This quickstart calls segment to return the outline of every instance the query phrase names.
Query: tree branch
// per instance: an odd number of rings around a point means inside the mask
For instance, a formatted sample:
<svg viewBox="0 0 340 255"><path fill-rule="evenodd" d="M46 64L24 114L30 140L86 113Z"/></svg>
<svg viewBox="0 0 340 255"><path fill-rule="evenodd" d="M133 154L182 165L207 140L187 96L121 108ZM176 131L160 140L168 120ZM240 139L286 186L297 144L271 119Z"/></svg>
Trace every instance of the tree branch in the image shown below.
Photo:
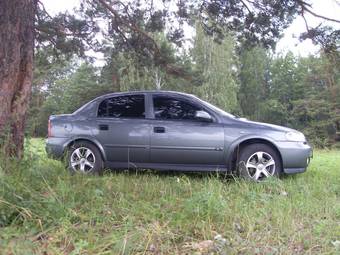
<svg viewBox="0 0 340 255"><path fill-rule="evenodd" d="M153 45L155 50L158 52L156 53L160 53L159 47L158 46L154 39L148 34L144 31L138 28L135 24L131 24L127 21L123 20L117 11L112 8L105 0L95 0L98 2L104 7L112 13L110 14L113 14L117 21L121 22L123 24L135 32L136 32L152 42Z"/></svg>
<svg viewBox="0 0 340 255"><path fill-rule="evenodd" d="M340 23L340 20L335 19L324 16L316 13L310 9L308 8L312 6L311 5L303 1L301 1L299 0L298 2L300 5L302 9L302 14L304 10L305 11L309 13L315 17L323 19L329 21L333 22Z"/></svg>
<svg viewBox="0 0 340 255"><path fill-rule="evenodd" d="M316 17L326 20L338 23L340 23L340 20L338 20L331 18L326 17L322 15L317 14L309 9L307 8L305 8L306 11Z"/></svg>
<svg viewBox="0 0 340 255"><path fill-rule="evenodd" d="M239 1L245 6L249 13L253 13L252 12L246 3L242 0Z"/></svg>
<svg viewBox="0 0 340 255"><path fill-rule="evenodd" d="M304 7L302 10L302 14L301 14L305 24L307 32L311 31L309 29L309 27L307 21L304 15Z"/></svg>
<svg viewBox="0 0 340 255"><path fill-rule="evenodd" d="M142 36L144 39L148 40L152 43L153 59L158 61L156 61L157 63L165 69L167 73L172 75L179 76L187 80L192 80L191 76L186 74L186 72L181 68L162 61L162 58L160 49L156 41L149 34L138 27L135 24L131 23L127 20L123 19L119 13L110 5L105 1L107 0L94 0L100 4L112 14L117 21L131 30ZM126 37L121 34L123 32L121 32L118 27L118 32L120 33L122 37L126 39ZM120 1L117 2L120 3Z"/></svg>
<svg viewBox="0 0 340 255"><path fill-rule="evenodd" d="M52 20L53 19L50 14L49 14L45 8L44 4L39 0L37 0L38 5L41 7L43 12Z"/></svg>

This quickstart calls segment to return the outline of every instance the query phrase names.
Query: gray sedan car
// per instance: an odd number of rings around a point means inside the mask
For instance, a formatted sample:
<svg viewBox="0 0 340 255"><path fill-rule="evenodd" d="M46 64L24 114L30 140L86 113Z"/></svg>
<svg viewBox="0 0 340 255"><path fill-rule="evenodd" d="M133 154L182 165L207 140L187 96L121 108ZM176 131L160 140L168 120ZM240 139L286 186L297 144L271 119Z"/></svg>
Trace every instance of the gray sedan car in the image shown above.
<svg viewBox="0 0 340 255"><path fill-rule="evenodd" d="M218 171L236 174L255 181L260 181L272 176L305 172L313 151L301 132L285 127L250 121L232 115L192 95L177 92L163 91L141 91L133 92L113 93L99 97L86 104L72 114L56 115L50 116L46 149L49 156L55 158L66 158L71 171L86 173L99 173L105 168L136 168L166 170L195 171Z"/></svg>

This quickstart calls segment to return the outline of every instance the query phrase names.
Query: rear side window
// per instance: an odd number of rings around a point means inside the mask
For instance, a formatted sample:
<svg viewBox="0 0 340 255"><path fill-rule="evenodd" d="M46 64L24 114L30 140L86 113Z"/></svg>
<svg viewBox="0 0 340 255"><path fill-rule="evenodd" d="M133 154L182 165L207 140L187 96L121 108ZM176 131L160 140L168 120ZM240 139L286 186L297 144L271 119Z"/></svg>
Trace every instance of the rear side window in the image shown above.
<svg viewBox="0 0 340 255"><path fill-rule="evenodd" d="M195 115L196 111L202 110L201 108L197 107L197 106L175 98L164 96L153 96L155 118L157 119L170 120L196 120Z"/></svg>
<svg viewBox="0 0 340 255"><path fill-rule="evenodd" d="M144 95L130 95L126 96L120 96L104 99L100 104L98 110L98 117L121 118L145 118L145 103Z"/></svg>

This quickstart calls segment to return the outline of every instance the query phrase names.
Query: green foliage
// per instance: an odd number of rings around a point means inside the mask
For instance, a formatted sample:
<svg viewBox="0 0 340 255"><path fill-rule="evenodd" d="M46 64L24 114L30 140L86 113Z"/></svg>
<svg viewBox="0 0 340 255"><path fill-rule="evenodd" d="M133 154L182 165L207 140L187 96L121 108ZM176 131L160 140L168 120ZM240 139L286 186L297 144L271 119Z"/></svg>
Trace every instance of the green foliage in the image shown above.
<svg viewBox="0 0 340 255"><path fill-rule="evenodd" d="M249 118L281 125L289 126L302 131L306 134L308 139L317 147L322 147L329 146L339 140L339 107L340 103L339 96L340 89L339 68L334 62L333 55L322 54L319 56L310 56L305 58L297 57L290 53L273 57L269 59L265 51L262 49L253 48L252 50L241 53L240 81L241 85L239 95L240 104L244 114Z"/></svg>
<svg viewBox="0 0 340 255"><path fill-rule="evenodd" d="M136 172L119 172L107 173L101 177L76 175L72 176L65 170L62 163L45 158L42 138L27 140L24 161L10 163L0 169L0 251L4 254L42 254L46 252L54 254L133 254L158 252L162 254L193 254L198 251L198 244L204 240L213 240L218 233L228 240L224 250L228 254L236 254L241 250L247 254L261 253L265 254L281 252L285 254L314 252L320 254L336 254L337 250L332 242L339 240L340 232L339 224L340 216L339 198L340 164L339 151L316 151L310 167L306 173L258 184L211 175L195 174Z"/></svg>
<svg viewBox="0 0 340 255"><path fill-rule="evenodd" d="M298 66L297 60L293 53L289 52L284 56L279 56L275 59L270 67L271 77L270 95L278 100L287 107L288 110L291 110L291 105L293 101L304 96L308 88L304 87L302 83L303 83L304 74L302 70L303 66Z"/></svg>
<svg viewBox="0 0 340 255"><path fill-rule="evenodd" d="M101 94L113 91L152 89L163 89L183 91L196 94L228 111L256 120L272 122L298 128L306 132L311 139L329 144L339 140L340 120L339 53L338 46L339 30L321 25L317 27L310 27L301 35L300 39L312 39L314 43L322 45L323 52L317 57L299 58L290 53L283 56L272 56L267 49L273 49L283 30L289 26L296 16L306 13L313 15L312 6L308 1L272 1L264 0L254 1L246 0L242 1L208 0L197 1L165 0L155 4L151 1L132 0L127 2L108 0L89 1L83 0L78 9L71 13L60 13L52 17L46 11L42 3L38 0L36 11L36 56L35 77L28 123L29 133L35 136L44 135L47 116L54 113L71 112L87 101ZM104 68L96 68L90 65L85 53L90 49L105 54L106 62ZM189 49L184 37L184 27L195 27L196 31L193 47ZM323 107L316 107L318 101L324 103ZM74 56L81 56L82 60L74 60Z"/></svg>
<svg viewBox="0 0 340 255"><path fill-rule="evenodd" d="M158 44L153 35L159 33L165 33L166 40L179 47L183 45L184 39L184 27L190 26L199 19L206 34L213 37L215 41L221 42L232 32L239 44L249 46L262 45L266 48L275 48L275 44L281 37L283 30L289 26L297 15L303 16L305 12L315 15L310 9L312 5L307 1L297 1L293 0L277 1L260 0L256 1L214 0L189 0L185 1L179 0L168 0L160 1L156 4L152 1L131 0L127 1L100 0L96 1L82 0L79 8L72 13L67 12L58 14L52 17L47 13L42 3L38 0L36 11L36 42L39 49L51 47L56 55L61 54L68 56L78 55L84 57L87 50L92 49L98 51L105 52L109 49L121 53L133 53L141 66L149 67L155 65L159 67L164 72L170 75L180 76L184 78L194 79L195 73L187 73L188 69L182 69L181 66L176 66L176 61L163 49L162 44ZM325 48L329 52L337 50L337 40L340 31L321 24L316 28L309 27L307 32L302 35L301 39L311 39Z"/></svg>
<svg viewBox="0 0 340 255"><path fill-rule="evenodd" d="M101 95L114 91L114 86L108 82L100 82L99 70L90 64L85 62L77 67L74 72L70 70L75 67L71 66L72 63L67 63L68 67L67 74L53 76L53 74L48 74L47 77L37 75L37 78L42 79L42 84L39 88L39 83L34 83L34 88L36 88L33 95L33 100L31 103L27 132L34 136L45 136L47 133L47 126L48 117L54 114L71 113L73 112L85 103ZM77 65L74 61L73 65Z"/></svg>
<svg viewBox="0 0 340 255"><path fill-rule="evenodd" d="M298 57L291 53L274 55L261 46L250 48L246 43L239 47L233 34L225 34L224 38L219 38L218 33L207 35L204 30L204 22L196 20L196 34L192 47L187 50L178 47L170 42L164 33L154 32L151 36L157 44L163 57L156 62L141 58L136 52L121 50L120 46L116 48L107 47L105 57L106 64L100 68L93 66L90 62L75 58L62 57L56 58L48 47L45 51L39 50L36 55L35 74L27 133L34 136L45 136L48 116L52 114L71 113L90 100L105 93L120 91L157 89L181 91L194 94L236 115L243 115L251 120L268 122L291 127L303 131L314 145L320 147L330 146L340 139L340 72L338 62L339 52L323 52L320 56ZM168 62L173 64L171 74L161 66Z"/></svg>
<svg viewBox="0 0 340 255"><path fill-rule="evenodd" d="M144 90L154 90L158 89L171 90L185 90L185 85L189 83L180 75L177 76L169 74L163 69L159 63L143 63L133 52L125 53L112 50L106 64L103 68L101 74L101 82L108 83L112 83L114 78L115 91ZM155 40L160 46L161 54L176 64L176 66L180 67L181 72L192 73L191 66L191 60L186 61L187 57L184 55L176 55L176 50L172 44L167 39L163 33L158 33L153 35Z"/></svg>
<svg viewBox="0 0 340 255"><path fill-rule="evenodd" d="M254 119L256 119L264 122L277 124L278 125L282 125L284 126L288 124L289 113L287 109L284 104L282 104L279 100L275 99L269 99L265 100L261 100L258 104L257 108L256 113L257 118Z"/></svg>
<svg viewBox="0 0 340 255"><path fill-rule="evenodd" d="M239 78L240 82L240 90L238 96L243 113L248 117L252 118L259 119L259 111L261 102L262 102L268 98L269 83L269 73L270 59L267 52L264 48L258 47L253 48L249 49L246 48L241 51L240 56Z"/></svg>
<svg viewBox="0 0 340 255"><path fill-rule="evenodd" d="M238 83L236 75L237 57L235 50L235 39L231 36L225 37L223 41L219 43L215 41L214 37L206 35L203 30L201 22L196 22L196 35L193 50L193 60L195 63L195 68L201 73L203 81L202 85L193 88L192 92L203 99L213 103L229 112L238 112L238 103L237 99Z"/></svg>
<svg viewBox="0 0 340 255"><path fill-rule="evenodd" d="M46 125L49 114L55 113L60 105L60 101L63 94L62 80L64 80L74 72L73 62L61 56L56 58L52 53L52 49L48 48L44 50L37 50L35 54L34 79L32 85L32 95L30 105L28 111L28 116L26 132L31 135L36 136L44 136L46 133ZM46 103L46 98L53 96L54 109L52 102Z"/></svg>
<svg viewBox="0 0 340 255"><path fill-rule="evenodd" d="M63 112L71 113L73 112L84 104L84 102L87 102L103 94L108 93L113 91L113 86L108 83L103 83L99 82L99 76L96 74L100 71L88 63L83 63L85 64L80 65L76 72L69 76L67 80L65 80L63 85L65 89L63 91L62 103L63 107Z"/></svg>

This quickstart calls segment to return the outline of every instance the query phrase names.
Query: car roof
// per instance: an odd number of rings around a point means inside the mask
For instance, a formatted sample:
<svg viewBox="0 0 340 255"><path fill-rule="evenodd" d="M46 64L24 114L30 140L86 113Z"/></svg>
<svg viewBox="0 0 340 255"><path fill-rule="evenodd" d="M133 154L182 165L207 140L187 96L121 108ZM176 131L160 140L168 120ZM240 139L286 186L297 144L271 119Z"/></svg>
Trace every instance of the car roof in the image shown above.
<svg viewBox="0 0 340 255"><path fill-rule="evenodd" d="M155 94L174 95L178 95L194 97L194 95L182 92L173 91L157 90L142 90L138 91L132 91L116 92L110 93L97 97L96 99L106 98L111 96L126 95L145 94Z"/></svg>

